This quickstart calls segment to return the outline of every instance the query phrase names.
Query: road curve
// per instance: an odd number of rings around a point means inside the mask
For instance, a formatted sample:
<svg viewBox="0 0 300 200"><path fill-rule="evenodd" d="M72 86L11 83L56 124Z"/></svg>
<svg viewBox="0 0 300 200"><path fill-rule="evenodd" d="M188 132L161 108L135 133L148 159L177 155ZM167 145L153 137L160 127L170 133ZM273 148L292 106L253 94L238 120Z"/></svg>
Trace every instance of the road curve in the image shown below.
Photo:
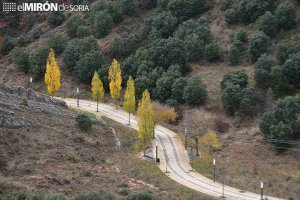
<svg viewBox="0 0 300 200"><path fill-rule="evenodd" d="M167 171L168 176L177 182L185 186L200 192L214 197L221 198L223 195L223 190L226 199L239 200L258 200L262 197L258 194L239 190L235 188L225 185L224 190L222 184L213 181L192 170L188 160L187 154L177 134L168 129L157 125L155 129L156 139L158 143L159 155L161 161L160 168L163 172ZM114 107L106 104L99 104L99 115L105 116L113 120L137 130L138 129L137 122L134 116L130 119L132 124L128 125L128 114L121 109L116 110ZM64 100L69 107L71 107L91 112L96 112L96 102L85 100L80 100L80 105L78 108L76 99L58 99ZM280 200L277 198L264 196L271 200Z"/></svg>

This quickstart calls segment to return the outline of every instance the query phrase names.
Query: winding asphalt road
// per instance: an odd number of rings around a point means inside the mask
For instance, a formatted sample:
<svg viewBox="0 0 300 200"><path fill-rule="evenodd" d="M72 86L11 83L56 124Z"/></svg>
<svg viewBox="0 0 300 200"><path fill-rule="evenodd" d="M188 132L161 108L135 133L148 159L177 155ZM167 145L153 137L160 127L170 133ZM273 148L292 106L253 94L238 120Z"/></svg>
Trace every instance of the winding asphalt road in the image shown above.
<svg viewBox="0 0 300 200"><path fill-rule="evenodd" d="M261 199L260 194L250 193L252 192L242 191L225 185L224 190L222 184L213 181L192 170L189 164L188 156L177 134L168 129L161 126L156 126L155 132L158 145L159 152L158 154L161 160L160 169L165 173L167 168L167 176L168 176L179 183L185 186L214 197L220 198L224 195L226 199L241 200L257 200ZM105 104L99 104L99 111L98 115L105 116L113 120L137 130L138 129L137 122L134 116L130 119L132 124L128 125L128 114L124 111L120 109L117 110L112 106ZM80 106L77 107L77 99L63 99L59 98L65 101L68 106L79 109L91 112L96 112L96 102L85 100L80 100ZM279 200L278 198L270 197L266 197L270 200Z"/></svg>

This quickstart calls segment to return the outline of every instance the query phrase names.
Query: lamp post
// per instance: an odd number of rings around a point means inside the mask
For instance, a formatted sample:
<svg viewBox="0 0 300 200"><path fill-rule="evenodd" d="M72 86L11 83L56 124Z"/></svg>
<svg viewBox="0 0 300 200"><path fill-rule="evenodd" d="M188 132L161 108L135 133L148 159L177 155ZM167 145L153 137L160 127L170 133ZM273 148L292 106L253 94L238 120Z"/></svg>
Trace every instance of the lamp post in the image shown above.
<svg viewBox="0 0 300 200"><path fill-rule="evenodd" d="M185 128L185 149L187 149L187 128Z"/></svg>
<svg viewBox="0 0 300 200"><path fill-rule="evenodd" d="M78 86L76 91L77 95L77 107L79 107L79 90Z"/></svg>
<svg viewBox="0 0 300 200"><path fill-rule="evenodd" d="M191 148L191 164L192 170L190 171L193 171L193 145Z"/></svg>
<svg viewBox="0 0 300 200"><path fill-rule="evenodd" d="M262 180L260 184L261 192L261 200L263 200L263 193L264 185Z"/></svg>
<svg viewBox="0 0 300 200"><path fill-rule="evenodd" d="M216 167L215 169L216 163L215 157L213 160L213 169L214 177L213 175L214 179L214 183L215 181L215 177L216 179L215 172Z"/></svg>
<svg viewBox="0 0 300 200"><path fill-rule="evenodd" d="M158 142L156 140L155 144L156 142L156 154L155 158L156 160L156 164L158 161Z"/></svg>

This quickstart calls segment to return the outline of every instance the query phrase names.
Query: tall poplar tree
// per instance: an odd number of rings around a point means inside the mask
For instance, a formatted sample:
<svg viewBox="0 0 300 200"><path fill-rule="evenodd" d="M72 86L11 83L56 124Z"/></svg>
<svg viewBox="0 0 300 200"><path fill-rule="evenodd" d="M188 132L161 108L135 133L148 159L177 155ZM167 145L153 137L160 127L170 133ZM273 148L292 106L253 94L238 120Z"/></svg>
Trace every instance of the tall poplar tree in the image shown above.
<svg viewBox="0 0 300 200"><path fill-rule="evenodd" d="M127 86L124 97L124 108L129 114L129 126L130 124L130 114L134 112L135 108L135 90L134 81L130 75L129 78L127 82Z"/></svg>
<svg viewBox="0 0 300 200"><path fill-rule="evenodd" d="M60 81L61 76L60 71L60 69L57 62L56 62L54 50L52 49L51 49L47 59L46 69L45 78L45 83L47 86L48 93L53 97L54 94L59 90L61 86Z"/></svg>
<svg viewBox="0 0 300 200"><path fill-rule="evenodd" d="M138 137L140 142L143 146L144 152L144 157L145 155L145 150L147 146L151 144L152 136L155 127L154 122L154 116L153 107L148 90L145 90L143 94L142 98L139 103L138 108L138 117L139 115L138 122L138 128L139 126L138 133Z"/></svg>
<svg viewBox="0 0 300 200"><path fill-rule="evenodd" d="M104 89L103 84L100 78L99 77L98 73L95 70L92 80L91 84L92 96L97 102L97 113L98 111L98 105L99 101L101 101L102 100L104 96L104 91L105 93Z"/></svg>
<svg viewBox="0 0 300 200"><path fill-rule="evenodd" d="M116 101L118 100L120 96L120 92L122 88L121 85L122 83L121 70L119 62L115 59L113 59L113 61L109 69L109 79L110 83L109 84L110 92L112 99ZM117 107L117 104L116 105Z"/></svg>

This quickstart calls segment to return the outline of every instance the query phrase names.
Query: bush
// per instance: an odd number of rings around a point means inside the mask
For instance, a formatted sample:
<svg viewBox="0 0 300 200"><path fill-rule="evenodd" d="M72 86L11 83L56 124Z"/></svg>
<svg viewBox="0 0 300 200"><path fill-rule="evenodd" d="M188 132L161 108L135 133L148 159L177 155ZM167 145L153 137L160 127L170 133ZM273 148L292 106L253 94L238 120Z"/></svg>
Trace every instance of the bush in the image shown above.
<svg viewBox="0 0 300 200"><path fill-rule="evenodd" d="M277 20L278 26L281 29L289 29L294 27L296 23L295 18L296 20L296 11L294 6L290 4L280 4L277 8L275 12L275 16Z"/></svg>
<svg viewBox="0 0 300 200"><path fill-rule="evenodd" d="M15 46L15 42L13 38L8 36L5 36L3 39L2 43L0 47L0 53L5 55L9 53L14 47Z"/></svg>
<svg viewBox="0 0 300 200"><path fill-rule="evenodd" d="M112 27L113 21L113 20L112 16L108 13L104 11L99 11L96 15L94 19L93 24L94 31L97 37L100 38L101 38L107 35L110 31Z"/></svg>
<svg viewBox="0 0 300 200"><path fill-rule="evenodd" d="M187 56L187 60L198 60L204 57L205 47L205 43L198 35L194 34L187 36L184 41Z"/></svg>
<svg viewBox="0 0 300 200"><path fill-rule="evenodd" d="M76 37L76 34L79 26L81 26L85 25L85 23L82 18L78 15L74 15L72 16L67 20L66 25L66 30L69 37L74 38Z"/></svg>
<svg viewBox="0 0 300 200"><path fill-rule="evenodd" d="M240 40L235 40L232 45L231 45L228 53L228 57L229 65L234 66L234 65L238 65L240 63L240 59L242 54L242 50L243 44Z"/></svg>
<svg viewBox="0 0 300 200"><path fill-rule="evenodd" d="M221 0L220 5L220 9L223 11L225 11L229 9L231 5L231 0Z"/></svg>
<svg viewBox="0 0 300 200"><path fill-rule="evenodd" d="M264 89L268 88L269 84L269 78L271 70L274 64L274 61L272 57L265 54L263 54L257 61L255 64L255 71L254 78L258 87Z"/></svg>
<svg viewBox="0 0 300 200"><path fill-rule="evenodd" d="M114 195L110 192L99 189L94 191L93 191L83 195L81 195L75 198L75 200L113 200L115 199Z"/></svg>
<svg viewBox="0 0 300 200"><path fill-rule="evenodd" d="M36 80L40 80L45 77L44 76L46 69L46 61L48 57L50 51L50 47L48 46L45 46L38 48L35 52L31 53L29 58L30 66L31 67L30 70L33 76L33 79Z"/></svg>
<svg viewBox="0 0 300 200"><path fill-rule="evenodd" d="M126 55L129 55L137 50L140 43L141 43L142 39L140 35L136 33L131 33L126 39L125 45L125 49Z"/></svg>
<svg viewBox="0 0 300 200"><path fill-rule="evenodd" d="M12 54L12 61L17 68L22 71L26 73L28 72L30 68L29 57L29 53L23 48L17 48L19 47L13 49L11 56Z"/></svg>
<svg viewBox="0 0 300 200"><path fill-rule="evenodd" d="M151 16L146 19L145 24L146 33L149 35L155 35L156 38L150 38L152 39L163 38L167 38L172 35L175 30L177 26L177 18L172 15L171 12L162 12L157 15Z"/></svg>
<svg viewBox="0 0 300 200"><path fill-rule="evenodd" d="M65 65L66 66L72 71L79 59L84 55L90 51L99 51L99 47L96 39L92 37L86 37L82 39L75 39L69 42L63 53L63 61Z"/></svg>
<svg viewBox="0 0 300 200"><path fill-rule="evenodd" d="M231 24L235 23L239 21L239 14L237 9L235 8L231 8L227 10L224 13L225 21L230 24Z"/></svg>
<svg viewBox="0 0 300 200"><path fill-rule="evenodd" d="M248 84L248 77L246 73L242 71L233 71L235 72L230 72L224 75L223 79L221 83L221 89L224 90L227 86L229 84L237 85L242 89L246 88Z"/></svg>
<svg viewBox="0 0 300 200"><path fill-rule="evenodd" d="M288 60L285 63L283 67L283 73L284 75L287 79L289 84L293 86L295 88L300 88L300 50L298 53L294 54L292 54Z"/></svg>
<svg viewBox="0 0 300 200"><path fill-rule="evenodd" d="M50 13L47 20L49 24L53 27L56 27L60 25L65 21L65 17L63 12L58 11L56 12L50 12Z"/></svg>
<svg viewBox="0 0 300 200"><path fill-rule="evenodd" d="M277 21L275 17L274 17L270 11L267 11L266 13L258 18L255 23L255 29L261 31L263 31L266 35L270 36L274 36L276 34L277 30Z"/></svg>
<svg viewBox="0 0 300 200"><path fill-rule="evenodd" d="M256 21L257 19L267 11L273 11L277 8L278 2L278 0L263 0L265 1L259 0L241 0L239 6L239 16L243 22L247 22L248 23Z"/></svg>
<svg viewBox="0 0 300 200"><path fill-rule="evenodd" d="M288 85L288 81L286 77L284 75L283 71L283 67L279 66L274 66L276 67L273 67L271 72L270 75L270 84L272 95L276 97L281 97L286 95L289 91L290 90Z"/></svg>
<svg viewBox="0 0 300 200"><path fill-rule="evenodd" d="M62 194L55 194L50 196L46 199L49 200L66 200L66 197Z"/></svg>
<svg viewBox="0 0 300 200"><path fill-rule="evenodd" d="M135 87L136 99L139 100L143 97L142 96L143 93L146 89L151 92L151 82L148 77L144 76L142 76L135 79Z"/></svg>
<svg viewBox="0 0 300 200"><path fill-rule="evenodd" d="M170 76L162 76L156 83L156 88L154 90L154 96L156 100L157 98L160 102L164 102L168 99L171 98L172 94L172 85L174 81L174 77Z"/></svg>
<svg viewBox="0 0 300 200"><path fill-rule="evenodd" d="M185 99L184 98L184 88L186 87L187 83L187 82L186 78L180 77L182 78L179 78L175 79L172 85L172 99L179 103L184 103Z"/></svg>
<svg viewBox="0 0 300 200"><path fill-rule="evenodd" d="M97 71L104 63L104 59L100 51L91 51L82 56L76 64L73 72L75 76L77 76L81 81L86 83L90 83L93 75L95 71Z"/></svg>
<svg viewBox="0 0 300 200"><path fill-rule="evenodd" d="M122 0L122 5L124 14L131 16L132 15L135 13L136 5L136 1L134 0Z"/></svg>
<svg viewBox="0 0 300 200"><path fill-rule="evenodd" d="M229 82L230 83L226 84L226 88L222 91L222 95L221 97L223 106L227 114L228 113L230 115L234 115L236 111L238 111L239 110L241 95L242 90L240 86L236 84Z"/></svg>
<svg viewBox="0 0 300 200"><path fill-rule="evenodd" d="M204 104L206 101L208 94L206 87L202 82L200 78L196 77L192 77L187 81L187 85L184 90L184 98L186 102L187 103L192 106L196 106Z"/></svg>
<svg viewBox="0 0 300 200"><path fill-rule="evenodd" d="M265 113L260 124L260 129L268 141L274 145L275 145L277 150L284 150L284 148L292 145L288 141L299 137L299 131L300 126L298 118L300 113L300 99L299 95L294 97L288 97L282 100L278 101L272 111Z"/></svg>
<svg viewBox="0 0 300 200"><path fill-rule="evenodd" d="M87 37L91 35L90 32L89 28L86 26L79 26L76 33L76 37L78 38L82 38Z"/></svg>
<svg viewBox="0 0 300 200"><path fill-rule="evenodd" d="M243 29L238 30L240 31L236 33L235 36L235 40L238 40L242 42L243 43L247 43L248 42L248 38L247 35L246 30L242 28Z"/></svg>
<svg viewBox="0 0 300 200"><path fill-rule="evenodd" d="M276 56L277 60L281 65L285 63L285 62L289 57L291 54L296 53L299 51L300 51L300 44L293 44L288 42L278 43L276 50Z"/></svg>
<svg viewBox="0 0 300 200"><path fill-rule="evenodd" d="M184 40L189 36L193 35L197 35L201 40L205 41L209 40L210 36L210 28L208 22L205 20L200 18L199 20L191 20L193 19L184 22L180 25L174 34L174 36Z"/></svg>
<svg viewBox="0 0 300 200"><path fill-rule="evenodd" d="M250 42L250 51L252 62L256 62L257 60L261 55L261 54L265 53L268 47L269 37L264 34L266 33L259 31L255 31L251 36L249 40Z"/></svg>
<svg viewBox="0 0 300 200"><path fill-rule="evenodd" d="M8 194L10 195L5 196L3 200L44 200L44 197L40 195L23 190L15 192Z"/></svg>
<svg viewBox="0 0 300 200"><path fill-rule="evenodd" d="M76 118L77 125L78 125L80 129L86 131L90 130L92 125L92 121L88 115L84 114L78 114Z"/></svg>
<svg viewBox="0 0 300 200"><path fill-rule="evenodd" d="M54 35L56 36L52 36L49 42L49 46L54 50L56 54L62 54L66 47L68 42L68 38L63 35Z"/></svg>
<svg viewBox="0 0 300 200"><path fill-rule="evenodd" d="M255 112L254 108L256 104L258 104L259 103L255 101L255 97L254 90L253 88L246 88L242 90L239 104L240 104L239 108L239 112L240 112L245 115L250 115L248 116L255 114Z"/></svg>
<svg viewBox="0 0 300 200"><path fill-rule="evenodd" d="M138 192L130 194L127 198L127 200L155 200L155 198L151 193L143 192Z"/></svg>
<svg viewBox="0 0 300 200"><path fill-rule="evenodd" d="M217 43L211 43L213 44L206 45L205 50L205 55L208 61L210 62L214 62L220 60L222 56L222 51L220 47Z"/></svg>
<svg viewBox="0 0 300 200"><path fill-rule="evenodd" d="M205 11L207 7L206 4L205 0L170 0L167 5L167 10L171 11L173 15L177 17L180 20L178 21L183 21L188 19L192 17Z"/></svg>

